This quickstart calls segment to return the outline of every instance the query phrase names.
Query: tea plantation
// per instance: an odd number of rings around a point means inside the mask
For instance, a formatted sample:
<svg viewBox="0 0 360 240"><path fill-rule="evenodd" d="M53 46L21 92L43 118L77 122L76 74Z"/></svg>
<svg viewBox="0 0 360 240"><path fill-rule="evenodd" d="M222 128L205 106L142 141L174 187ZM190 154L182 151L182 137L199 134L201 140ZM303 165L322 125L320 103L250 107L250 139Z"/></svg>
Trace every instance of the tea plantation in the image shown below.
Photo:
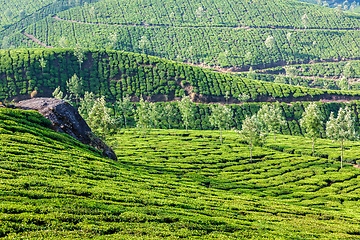
<svg viewBox="0 0 360 240"><path fill-rule="evenodd" d="M203 65L216 66L245 70L252 66L256 68L263 68L287 64L302 63L311 61L340 59L345 58L353 59L359 56L359 42L360 14L344 11L337 12L333 9L291 0L282 1L278 0L267 1L263 0L251 3L247 1L193 1L189 2L164 0L156 1L107 0L96 3L67 6L68 10L62 11L49 11L47 18L40 18L32 24L20 25L3 34L9 36L11 45L17 48L42 47L25 33L30 34L47 46L56 47L64 46L73 47L77 44L90 48L119 50L149 54L174 60ZM274 37L273 45L266 45L266 41L269 37ZM302 20L305 15L307 20Z"/></svg>
<svg viewBox="0 0 360 240"><path fill-rule="evenodd" d="M177 239L181 238L196 239L358 239L360 231L358 201L360 196L358 180L360 176L360 170L349 165L340 170L339 162L330 158L313 157L279 151L282 141L296 144L300 139L284 136L275 143L269 142L272 147L256 148L253 162L249 162L247 146L233 132L224 133L225 141L223 145L219 144L217 132L172 130L152 130L145 139L136 130L128 130L113 137L113 144L119 158L118 163L102 158L98 152L63 134L56 133L47 128L50 123L36 112L0 108L0 200L0 239L154 239ZM347 149L356 144L348 143ZM274 150L277 143L279 150ZM338 147L333 143L333 149Z"/></svg>

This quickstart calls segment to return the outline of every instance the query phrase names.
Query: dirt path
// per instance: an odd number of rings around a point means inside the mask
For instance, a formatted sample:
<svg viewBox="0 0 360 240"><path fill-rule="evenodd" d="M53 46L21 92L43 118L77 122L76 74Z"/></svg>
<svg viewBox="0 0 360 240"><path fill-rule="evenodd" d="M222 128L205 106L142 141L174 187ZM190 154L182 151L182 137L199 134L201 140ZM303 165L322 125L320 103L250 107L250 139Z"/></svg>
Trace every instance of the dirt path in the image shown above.
<svg viewBox="0 0 360 240"><path fill-rule="evenodd" d="M44 47L49 48L54 48L51 46L49 46L43 43L38 39L34 36L25 32L26 31L22 31L21 33L30 39L34 42Z"/></svg>

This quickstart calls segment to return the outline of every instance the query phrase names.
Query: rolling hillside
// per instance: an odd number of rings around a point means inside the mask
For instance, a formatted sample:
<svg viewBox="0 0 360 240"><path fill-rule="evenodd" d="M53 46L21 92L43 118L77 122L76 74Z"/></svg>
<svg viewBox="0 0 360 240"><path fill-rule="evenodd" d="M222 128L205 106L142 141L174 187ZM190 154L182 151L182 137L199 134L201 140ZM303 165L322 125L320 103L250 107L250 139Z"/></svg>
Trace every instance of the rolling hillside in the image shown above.
<svg viewBox="0 0 360 240"><path fill-rule="evenodd" d="M59 85L66 94L66 82L75 74L82 78L83 91L93 92L98 96L105 96L108 100L113 101L127 95L136 97L147 96L153 101L164 101L173 100L177 97L181 97L184 93L191 96L194 102L216 102L223 101L227 92L231 102L238 103L238 95L244 93L250 96L252 101L262 102L280 100L284 102L319 100L355 100L360 98L360 93L352 91L342 91L315 89L283 84L277 84L246 79L227 74L217 73L213 71L146 55L115 51L93 50L84 52L83 64L79 62L73 50L65 49L43 50L32 49L28 50L0 50L0 75L3 79L0 83L0 99L17 97L16 99L28 98L30 93L34 90L38 91L38 96L49 96ZM41 58L46 64L42 67L40 63Z"/></svg>
<svg viewBox="0 0 360 240"><path fill-rule="evenodd" d="M210 239L287 239L291 238L324 239L358 239L359 227L357 201L359 197L357 181L360 171L349 165L339 172L339 164L327 159L295 155L264 148L256 148L254 163L249 163L247 159L247 148L232 134L225 134L226 143L221 146L212 132L157 131L143 139L135 132L128 132L115 137L122 140L117 151L121 161L115 162L100 157L99 153L62 134L56 133L48 129L49 122L36 112L0 108L0 179L1 183L0 206L0 239L22 238L31 239L116 239L187 238ZM173 154L164 155L163 151ZM142 154L146 148L147 155Z"/></svg>
<svg viewBox="0 0 360 240"><path fill-rule="evenodd" d="M294 63L306 63L310 61L327 60L346 58L350 59L357 58L360 54L359 49L360 37L359 33L360 23L358 14L346 12L337 13L334 9L289 0L255 1L251 4L247 1L226 1L226 3L194 1L190 2L178 1L122 1L109 0L85 6L72 8L37 22L29 27L24 28L22 33L14 33L10 38L12 44L17 47L42 47L33 40L39 41L45 46L60 47L59 41L63 37L67 38L68 46L73 46L77 43L85 47L96 48L112 48L119 50L151 54L169 59L213 66L232 67L236 70L248 69L250 65L256 68L261 68ZM266 46L265 42L269 37L274 37L274 42L271 47ZM301 20L305 13L308 20Z"/></svg>

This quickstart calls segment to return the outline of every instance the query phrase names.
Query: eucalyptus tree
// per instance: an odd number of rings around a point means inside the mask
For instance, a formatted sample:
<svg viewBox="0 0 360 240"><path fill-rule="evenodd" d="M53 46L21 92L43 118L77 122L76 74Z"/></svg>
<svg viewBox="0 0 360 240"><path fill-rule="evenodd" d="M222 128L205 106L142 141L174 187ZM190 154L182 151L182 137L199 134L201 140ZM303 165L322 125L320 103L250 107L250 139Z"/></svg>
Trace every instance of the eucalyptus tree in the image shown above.
<svg viewBox="0 0 360 240"><path fill-rule="evenodd" d="M134 111L134 108L132 103L131 102L131 98L128 94L127 96L123 96L123 98L116 101L114 105L115 107L115 112L123 117L124 121L125 128L127 128L127 118L130 113Z"/></svg>
<svg viewBox="0 0 360 240"><path fill-rule="evenodd" d="M306 13L301 17L301 21L303 25L305 30L306 30L308 25L309 19Z"/></svg>
<svg viewBox="0 0 360 240"><path fill-rule="evenodd" d="M252 155L253 147L258 144L261 143L265 136L262 130L262 125L258 118L257 117L255 113L252 117L246 116L246 117L242 124L242 129L240 130L235 130L240 136L242 138L248 143L250 151L250 160L252 163Z"/></svg>
<svg viewBox="0 0 360 240"><path fill-rule="evenodd" d="M323 116L320 110L317 106L315 102L311 102L306 108L300 120L300 125L306 136L312 139L312 152L314 156L314 151L315 139L319 137L321 133L321 129L323 124L322 119L323 121Z"/></svg>
<svg viewBox="0 0 360 240"><path fill-rule="evenodd" d="M151 124L151 126L152 124L155 130L156 128L158 123L162 116L162 112L160 112L158 108L154 102L150 102L152 103L149 103L148 110L149 120Z"/></svg>
<svg viewBox="0 0 360 240"><path fill-rule="evenodd" d="M78 110L80 115L87 121L89 114L93 107L95 102L95 97L94 93L86 91L84 95L81 99L79 103L79 107Z"/></svg>
<svg viewBox="0 0 360 240"><path fill-rule="evenodd" d="M277 101L277 103L270 105L264 104L259 111L258 110L257 116L259 120L263 125L265 130L270 133L273 133L274 137L274 141L276 141L276 132L280 132L280 127L286 125L286 121L285 118L282 113L282 110L279 103Z"/></svg>
<svg viewBox="0 0 360 240"><path fill-rule="evenodd" d="M233 115L233 113L231 109L224 105L217 104L213 105L210 105L211 114L209 118L209 120L212 126L214 126L218 128L220 132L220 141L222 144L222 130L225 129L229 121L229 119L232 119Z"/></svg>
<svg viewBox="0 0 360 240"><path fill-rule="evenodd" d="M144 101L145 100L141 97L139 104L140 105L136 108L135 119L136 123L137 121L137 128L142 129L143 133L143 135L144 139L146 135L146 131L150 124L149 111L148 103Z"/></svg>
<svg viewBox="0 0 360 240"><path fill-rule="evenodd" d="M81 71L81 66L84 60L85 54L84 56L85 52L85 49L83 47L82 48L80 44L76 44L75 48L74 49L74 53L75 57L77 57L79 64L80 69Z"/></svg>
<svg viewBox="0 0 360 240"><path fill-rule="evenodd" d="M77 101L79 100L83 90L82 87L82 79L77 76L76 73L67 81L67 89L70 94L74 96L75 96L75 100Z"/></svg>
<svg viewBox="0 0 360 240"><path fill-rule="evenodd" d="M142 36L140 40L139 41L138 45L139 49L141 49L143 54L144 54L146 49L149 48L150 44L150 43L146 36Z"/></svg>
<svg viewBox="0 0 360 240"><path fill-rule="evenodd" d="M343 168L343 145L344 141L348 141L357 139L358 138L357 134L355 130L355 120L352 115L352 113L348 107L346 105L345 109L341 108L339 109L338 114L336 118L335 119L334 114L332 111L330 117L326 124L326 133L327 137L328 137L334 141L338 141L340 143L341 151L341 168Z"/></svg>
<svg viewBox="0 0 360 240"><path fill-rule="evenodd" d="M63 93L60 88L60 86L59 86L53 91L52 96L57 99L63 99Z"/></svg>
<svg viewBox="0 0 360 240"><path fill-rule="evenodd" d="M171 129L171 119L172 121L173 117L175 117L177 113L174 107L170 102L166 102L165 105L163 115L166 116L168 123L168 128Z"/></svg>
<svg viewBox="0 0 360 240"><path fill-rule="evenodd" d="M191 107L192 103L189 96L183 96L181 100L182 101L178 101L178 106L182 116L183 125L185 126L186 131L187 131L189 123L189 119L191 115L192 111Z"/></svg>
<svg viewBox="0 0 360 240"><path fill-rule="evenodd" d="M268 36L266 40L265 41L265 46L270 49L272 49L275 45L275 38L272 36Z"/></svg>
<svg viewBox="0 0 360 240"><path fill-rule="evenodd" d="M39 62L42 69L42 74L44 71L45 66L46 68L47 61L45 60L44 59L43 57L39 59Z"/></svg>
<svg viewBox="0 0 360 240"><path fill-rule="evenodd" d="M98 136L102 136L103 139L105 139L106 135L109 133L113 120L110 115L110 109L106 107L106 103L105 98L103 95L102 97L95 100L92 108L89 113L88 119L88 123L92 131Z"/></svg>
<svg viewBox="0 0 360 240"><path fill-rule="evenodd" d="M236 99L238 99L240 103L247 102L250 98L250 96L248 94L244 93L240 94L239 94L238 98Z"/></svg>

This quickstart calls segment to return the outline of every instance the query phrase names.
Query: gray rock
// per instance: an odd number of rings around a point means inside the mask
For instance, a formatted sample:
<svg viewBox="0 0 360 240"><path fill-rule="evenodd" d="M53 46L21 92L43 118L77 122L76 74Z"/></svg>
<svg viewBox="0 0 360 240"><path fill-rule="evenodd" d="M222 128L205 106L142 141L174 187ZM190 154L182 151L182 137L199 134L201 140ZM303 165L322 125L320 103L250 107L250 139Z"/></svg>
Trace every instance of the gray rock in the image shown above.
<svg viewBox="0 0 360 240"><path fill-rule="evenodd" d="M37 111L52 122L53 129L59 132L67 134L78 140L84 144L89 145L103 152L104 156L114 160L118 160L113 150L109 147L100 139L95 136L92 132L90 128L85 121L80 115L77 110L68 103L62 100L51 98L34 98L32 99L26 100L19 102L16 106L17 108L26 109L36 110Z"/></svg>

